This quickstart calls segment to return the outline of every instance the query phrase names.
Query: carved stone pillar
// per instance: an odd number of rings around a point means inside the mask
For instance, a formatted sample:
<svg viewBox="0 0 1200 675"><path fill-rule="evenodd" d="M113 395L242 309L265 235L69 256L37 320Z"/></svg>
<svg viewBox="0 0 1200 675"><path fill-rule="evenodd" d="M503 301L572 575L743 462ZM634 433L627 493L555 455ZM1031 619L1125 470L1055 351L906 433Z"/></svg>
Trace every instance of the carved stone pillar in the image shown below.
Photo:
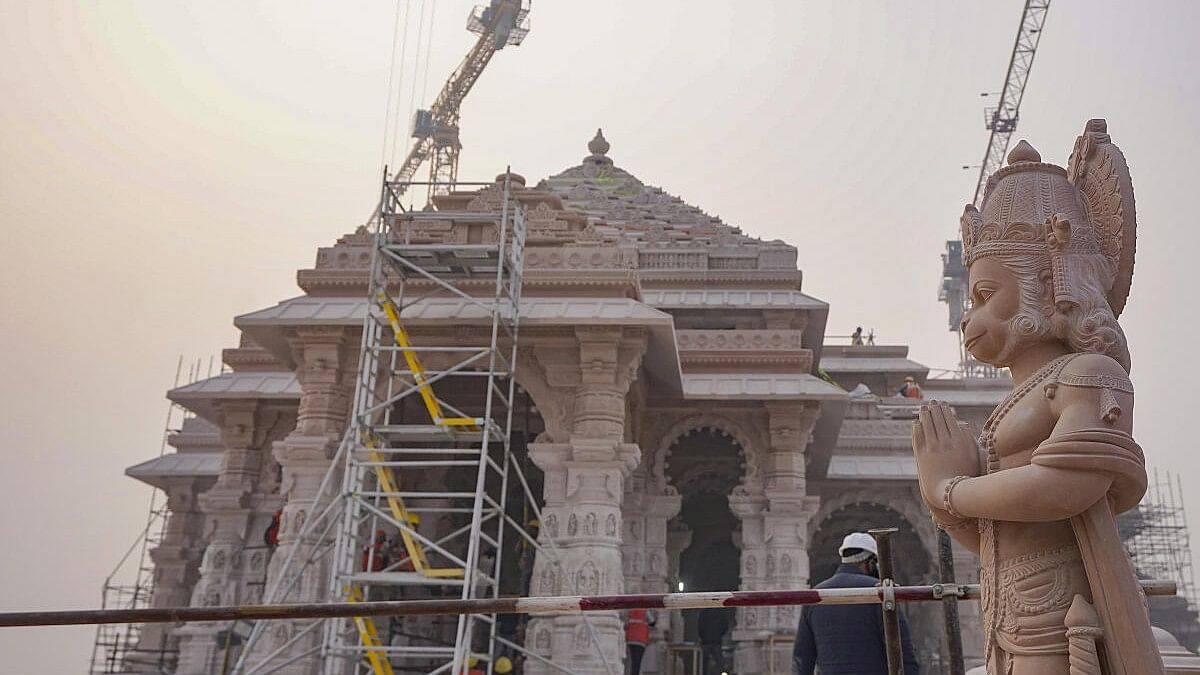
<svg viewBox="0 0 1200 675"><path fill-rule="evenodd" d="M769 590L768 575L766 571L766 548L767 540L763 515L767 509L767 501L758 486L737 486L729 498L730 509L741 522L741 590ZM764 627L769 624L767 614L769 607L738 608L736 624L732 636L735 643L735 665L737 672L767 672L762 656L762 648L765 638L769 633Z"/></svg>
<svg viewBox="0 0 1200 675"><path fill-rule="evenodd" d="M641 459L638 444L625 442L626 393L637 374L645 347L645 333L619 327L579 328L573 348L536 349L523 360L535 359L542 370L522 383L543 411L547 432L528 448L532 459L544 472L544 523L538 534L545 547L557 550L557 562L540 553L535 560L531 595L582 594L618 594L626 591L621 555L624 483ZM526 648L580 673L606 673L605 663L619 671L624 657L623 626L618 613L590 613L586 621L578 615L531 618L526 633ZM526 671L535 674L557 672L532 658L526 662ZM604 658L597 653L597 642Z"/></svg>
<svg viewBox="0 0 1200 675"><path fill-rule="evenodd" d="M292 573L307 560L309 552L318 544L316 531L300 542L299 534L307 519L316 515L308 512L341 440L348 421L357 361L357 339L352 330L338 327L302 327L288 335L302 392L295 430L272 448L282 472L281 495L284 499L277 546L268 571L267 586L275 584L282 574L282 566L294 546L302 547L294 556ZM326 598L329 573L328 560L323 560L303 568L300 579L285 598L287 602L321 601ZM274 621L268 628L251 658L270 653L310 625L310 621ZM321 630L313 630L292 644L280 659L283 660L316 647L322 639ZM316 655L291 664L277 672L289 675L313 675L319 670L320 658ZM335 479L334 490L341 483Z"/></svg>
<svg viewBox="0 0 1200 675"><path fill-rule="evenodd" d="M673 487L656 485L642 480L644 468L635 475L634 489L626 492L622 509L624 517L624 537L621 548L626 593L660 593L672 591L668 560L668 523L681 509L682 500ZM651 629L654 637L643 658L641 671L648 674L663 672L665 668L665 650L672 623L671 616L665 612L658 612L656 625Z"/></svg>
<svg viewBox="0 0 1200 675"><path fill-rule="evenodd" d="M761 495L753 486L730 497L731 507L742 522L742 571L743 589L754 590L805 588L808 584L807 535L809 524L819 505L818 497L807 495L805 475L805 452L820 412L817 403L767 403L769 444L761 456ZM770 635L794 635L799 616L795 607L745 608L741 611L734 637L737 647L735 656L738 672L766 672L770 667L770 655L766 652ZM786 669L791 645L781 641L774 656L775 667Z"/></svg>
<svg viewBox="0 0 1200 675"><path fill-rule="evenodd" d="M154 563L154 587L150 607L155 608L187 606L199 576L199 564L204 551L202 540L205 515L200 511L197 496L212 487L213 479L190 477L167 478L164 488L167 498L167 518L161 542L149 554ZM175 624L150 623L143 626L138 642L139 664L124 664L134 672L158 673L164 670L173 671L177 656L177 639L174 634Z"/></svg>
<svg viewBox="0 0 1200 675"><path fill-rule="evenodd" d="M199 506L205 517L203 538L207 540L198 580L192 593L191 604L201 606L259 603L265 568L265 552L260 550L250 555L247 549L261 543L261 535L277 502L274 498L259 491L264 446L290 422L284 411L264 405L258 400L225 400L217 404L221 442L224 449L221 472L212 488L198 497ZM180 649L177 673L183 675L209 673L218 670L221 651L215 635L228 626L211 622L188 624L178 629Z"/></svg>
<svg viewBox="0 0 1200 675"><path fill-rule="evenodd" d="M678 580L680 575L680 562L682 553L691 545L692 533L689 527L680 520L674 520L668 524L666 549L668 565L667 569L668 577L671 583ZM681 610L675 610L670 613L668 640L677 642L684 640L684 626ZM676 591L678 587L672 587L670 591Z"/></svg>

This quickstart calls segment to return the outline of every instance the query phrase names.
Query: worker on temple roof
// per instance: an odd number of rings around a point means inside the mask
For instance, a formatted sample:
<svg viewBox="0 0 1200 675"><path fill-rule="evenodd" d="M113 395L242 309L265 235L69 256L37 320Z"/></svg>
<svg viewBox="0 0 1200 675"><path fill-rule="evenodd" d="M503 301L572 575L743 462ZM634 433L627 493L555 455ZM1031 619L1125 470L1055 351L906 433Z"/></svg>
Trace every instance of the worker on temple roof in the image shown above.
<svg viewBox="0 0 1200 675"><path fill-rule="evenodd" d="M923 393L919 385L915 381L914 376L906 376L904 383L898 390L898 395L902 397L914 399L919 399L923 398Z"/></svg>

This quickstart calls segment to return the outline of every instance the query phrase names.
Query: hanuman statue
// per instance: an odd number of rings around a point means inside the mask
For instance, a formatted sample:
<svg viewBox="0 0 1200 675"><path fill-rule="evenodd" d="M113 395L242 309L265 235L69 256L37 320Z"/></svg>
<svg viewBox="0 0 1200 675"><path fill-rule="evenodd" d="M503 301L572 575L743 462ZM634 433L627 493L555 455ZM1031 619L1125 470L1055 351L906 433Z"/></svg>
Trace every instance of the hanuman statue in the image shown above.
<svg viewBox="0 0 1200 675"><path fill-rule="evenodd" d="M1010 369L1015 388L989 417L977 441L943 401L923 405L912 432L921 490L935 521L963 546L980 556L987 667L990 675L1154 675L1164 672L1149 625L1145 598L1117 532L1116 515L1137 505L1146 489L1144 456L1132 435L1134 398L1127 341L1117 320L1127 300L1133 269L1136 224L1132 185L1124 156L1112 143L1104 120L1091 120L1076 142L1067 169L1048 163L1024 140L1008 155L1008 164L989 178L981 211L968 204L961 220L964 262L968 267L971 305L961 324L964 345L978 361Z"/></svg>

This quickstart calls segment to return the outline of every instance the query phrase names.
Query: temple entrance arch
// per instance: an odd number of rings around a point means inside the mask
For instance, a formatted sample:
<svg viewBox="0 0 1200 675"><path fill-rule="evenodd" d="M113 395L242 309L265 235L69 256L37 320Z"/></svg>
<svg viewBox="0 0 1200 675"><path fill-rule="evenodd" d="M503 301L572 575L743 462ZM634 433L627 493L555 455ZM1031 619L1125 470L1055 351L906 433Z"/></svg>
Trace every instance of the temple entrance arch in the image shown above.
<svg viewBox="0 0 1200 675"><path fill-rule="evenodd" d="M663 460L664 477L678 492L682 500L680 512L668 525L675 532L686 536L676 538L676 547L668 551L676 570L676 589L681 582L684 591L729 591L741 588L741 522L730 506L730 496L746 479L746 452L732 434L714 426L691 428L673 440ZM673 629L673 640L699 641L699 611L682 612ZM729 634L732 634L733 617L729 616Z"/></svg>
<svg viewBox="0 0 1200 675"><path fill-rule="evenodd" d="M825 512L824 517L813 521L817 524L810 539L809 551L811 578L813 586L832 576L839 564L838 549L844 536L851 532L865 532L872 528L894 527L899 530L893 535L893 545L896 582L902 585L912 585L937 583L937 567L918 525L890 505L864 498L839 505ZM914 648L919 662L931 665L941 663L944 630L940 606L932 603L911 603L904 606L903 610L909 623Z"/></svg>

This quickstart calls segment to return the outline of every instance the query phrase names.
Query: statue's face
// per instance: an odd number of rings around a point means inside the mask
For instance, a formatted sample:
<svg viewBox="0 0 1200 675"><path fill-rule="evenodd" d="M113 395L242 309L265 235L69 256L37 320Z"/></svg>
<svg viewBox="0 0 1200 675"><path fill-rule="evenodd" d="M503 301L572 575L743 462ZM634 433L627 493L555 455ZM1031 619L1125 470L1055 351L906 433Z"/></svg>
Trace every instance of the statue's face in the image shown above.
<svg viewBox="0 0 1200 675"><path fill-rule="evenodd" d="M1023 335L1017 330L1018 316L1023 308L1020 283L1016 275L996 259L984 257L974 262L969 269L969 288L971 304L962 321L962 332L964 345L977 360L999 367L1007 366L1015 353L1037 339L1033 336Z"/></svg>

